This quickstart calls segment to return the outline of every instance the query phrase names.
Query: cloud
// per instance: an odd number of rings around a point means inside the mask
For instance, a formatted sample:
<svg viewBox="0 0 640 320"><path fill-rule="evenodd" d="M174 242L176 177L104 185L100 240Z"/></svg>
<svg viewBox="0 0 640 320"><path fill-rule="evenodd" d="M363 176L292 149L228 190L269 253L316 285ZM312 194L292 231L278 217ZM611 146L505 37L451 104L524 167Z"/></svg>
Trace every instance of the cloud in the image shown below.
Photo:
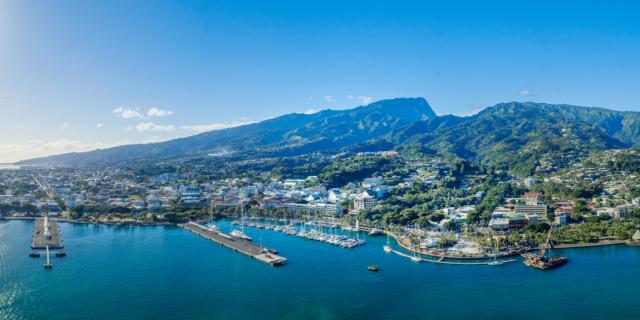
<svg viewBox="0 0 640 320"><path fill-rule="evenodd" d="M327 95L325 97L324 95L324 100L328 102L335 102L336 100L333 96Z"/></svg>
<svg viewBox="0 0 640 320"><path fill-rule="evenodd" d="M254 123L256 122L246 118L242 118L228 123L215 123L199 125L186 125L181 127L181 129L186 130L197 132L205 132L230 128L245 125Z"/></svg>
<svg viewBox="0 0 640 320"><path fill-rule="evenodd" d="M129 127L129 130L134 130L141 132L152 131L156 132L163 131L172 131L176 128L172 125L164 125L156 124L152 122L143 122L141 123L140 123L134 127Z"/></svg>
<svg viewBox="0 0 640 320"><path fill-rule="evenodd" d="M171 110L166 110L154 107L153 107L149 109L148 108L147 114L148 116L153 117L153 116L157 117L161 117L173 115L175 113Z"/></svg>
<svg viewBox="0 0 640 320"><path fill-rule="evenodd" d="M109 148L130 143L126 141L111 143L88 143L76 140L59 139L54 141L32 140L24 142L12 144L0 144L0 163L5 162L13 162L26 159L73 152L80 152Z"/></svg>
<svg viewBox="0 0 640 320"><path fill-rule="evenodd" d="M364 104L368 104L372 102L373 100L374 99L370 96L358 96L351 95L347 96L348 100L358 100L362 103Z"/></svg>
<svg viewBox="0 0 640 320"><path fill-rule="evenodd" d="M70 123L68 122L64 122L59 128L60 131L63 131L69 127Z"/></svg>
<svg viewBox="0 0 640 320"><path fill-rule="evenodd" d="M104 125L104 123L97 123L96 126L97 129L99 129L103 127Z"/></svg>
<svg viewBox="0 0 640 320"><path fill-rule="evenodd" d="M321 110L314 109L312 108L307 110L303 113L307 115L318 113Z"/></svg>
<svg viewBox="0 0 640 320"><path fill-rule="evenodd" d="M126 119L141 118L145 117L138 111L139 110L128 108L119 107L113 110L113 111L117 116Z"/></svg>
<svg viewBox="0 0 640 320"><path fill-rule="evenodd" d="M529 96L533 95L532 94L528 89L524 89L520 91L519 90L519 95L524 97Z"/></svg>

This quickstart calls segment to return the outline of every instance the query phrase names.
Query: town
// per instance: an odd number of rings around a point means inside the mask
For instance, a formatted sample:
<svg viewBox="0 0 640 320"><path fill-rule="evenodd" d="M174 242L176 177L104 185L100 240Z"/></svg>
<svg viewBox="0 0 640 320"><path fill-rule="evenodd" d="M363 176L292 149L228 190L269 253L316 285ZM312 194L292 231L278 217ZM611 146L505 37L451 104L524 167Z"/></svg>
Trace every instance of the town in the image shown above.
<svg viewBox="0 0 640 320"><path fill-rule="evenodd" d="M250 219L286 218L315 223L330 223L348 229L358 225L363 228L389 231L405 249L421 254L448 259L502 257L521 253L544 244L552 227L551 243L558 247L630 243L640 242L640 233L636 229L640 215L640 155L636 149L602 151L561 170L537 170L535 175L518 178L503 170L489 170L453 159L402 154L396 151L363 152L331 158L319 157L320 161L331 162L316 175L289 177L268 172L232 175L219 179L202 165L184 166L179 170L154 174L135 174L133 169L119 168L85 169L33 167L0 171L0 211L6 219L26 219L44 212L63 221L82 223L157 225L229 217L237 220L242 211Z"/></svg>

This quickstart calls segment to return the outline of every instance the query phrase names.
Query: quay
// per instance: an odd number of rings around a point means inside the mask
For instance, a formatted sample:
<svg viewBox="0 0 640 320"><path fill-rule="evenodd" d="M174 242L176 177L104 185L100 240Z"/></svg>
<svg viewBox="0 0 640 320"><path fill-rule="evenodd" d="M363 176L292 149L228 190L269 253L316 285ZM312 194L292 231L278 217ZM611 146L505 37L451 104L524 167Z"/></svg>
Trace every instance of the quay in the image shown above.
<svg viewBox="0 0 640 320"><path fill-rule="evenodd" d="M51 220L46 217L38 218L34 221L34 226L32 238L32 242L31 249L62 249L64 246L59 227L57 220Z"/></svg>
<svg viewBox="0 0 640 320"><path fill-rule="evenodd" d="M282 265L286 262L286 258L272 253L274 251L246 240L236 238L218 231L193 222L183 223L177 225L182 228L221 245L246 255L252 258L274 266L278 266Z"/></svg>

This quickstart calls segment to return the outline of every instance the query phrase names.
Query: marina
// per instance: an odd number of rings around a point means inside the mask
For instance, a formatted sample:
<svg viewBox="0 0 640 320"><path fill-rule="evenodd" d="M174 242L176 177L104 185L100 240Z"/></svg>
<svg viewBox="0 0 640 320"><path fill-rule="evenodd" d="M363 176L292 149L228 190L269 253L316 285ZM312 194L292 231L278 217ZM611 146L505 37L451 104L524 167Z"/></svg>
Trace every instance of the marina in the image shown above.
<svg viewBox="0 0 640 320"><path fill-rule="evenodd" d="M344 229L335 224L326 223L317 221L289 221L285 220L274 223L267 223L259 220L256 222L233 221L232 224L262 229L271 230L306 239L322 242L349 249L364 245L366 241L358 238L358 231L353 230L355 237L349 237L343 233Z"/></svg>
<svg viewBox="0 0 640 320"><path fill-rule="evenodd" d="M274 266L278 266L282 265L286 262L286 258L277 255L275 250L267 248L244 239L225 234L214 228L208 227L192 222L191 222L178 225L182 228L221 245L260 261Z"/></svg>

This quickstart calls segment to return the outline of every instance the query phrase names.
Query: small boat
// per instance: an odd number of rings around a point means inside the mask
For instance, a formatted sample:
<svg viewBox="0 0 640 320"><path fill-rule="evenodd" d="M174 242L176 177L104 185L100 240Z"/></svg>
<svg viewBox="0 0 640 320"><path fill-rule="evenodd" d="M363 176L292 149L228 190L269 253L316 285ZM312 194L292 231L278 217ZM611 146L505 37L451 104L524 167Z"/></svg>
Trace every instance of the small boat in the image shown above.
<svg viewBox="0 0 640 320"><path fill-rule="evenodd" d="M36 252L33 252L28 255L33 258L38 258L40 257L40 253Z"/></svg>
<svg viewBox="0 0 640 320"><path fill-rule="evenodd" d="M375 236L384 234L384 231L380 229L376 228L373 228L369 233L370 236Z"/></svg>
<svg viewBox="0 0 640 320"><path fill-rule="evenodd" d="M414 262L420 262L423 260L419 257L414 255L409 258Z"/></svg>
<svg viewBox="0 0 640 320"><path fill-rule="evenodd" d="M66 255L66 253L64 252L56 252L55 256L58 257L65 257Z"/></svg>
<svg viewBox="0 0 640 320"><path fill-rule="evenodd" d="M383 249L385 253L389 253L392 252L392 248L388 245L384 245L386 246L383 246Z"/></svg>
<svg viewBox="0 0 640 320"><path fill-rule="evenodd" d="M370 265L372 266L368 266L368 270L372 272L376 272L380 270L379 269L377 265Z"/></svg>

